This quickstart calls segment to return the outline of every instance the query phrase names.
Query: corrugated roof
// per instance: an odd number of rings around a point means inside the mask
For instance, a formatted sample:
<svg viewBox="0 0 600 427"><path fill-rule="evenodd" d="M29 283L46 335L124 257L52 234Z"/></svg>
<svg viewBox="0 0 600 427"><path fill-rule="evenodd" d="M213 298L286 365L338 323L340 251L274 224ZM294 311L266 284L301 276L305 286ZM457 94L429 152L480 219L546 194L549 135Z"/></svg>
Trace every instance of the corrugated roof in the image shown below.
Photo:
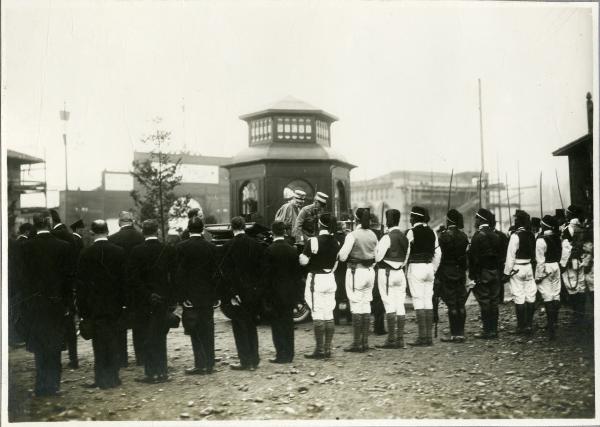
<svg viewBox="0 0 600 427"><path fill-rule="evenodd" d="M292 112L299 113L310 113L322 115L327 118L330 122L337 121L337 117L329 113L306 102L292 96L288 96L255 112L242 115L239 118L243 120L247 120L254 117L267 114L278 113L288 113Z"/></svg>
<svg viewBox="0 0 600 427"><path fill-rule="evenodd" d="M27 164L44 163L43 159L19 152L7 148L7 158L17 162L20 164Z"/></svg>

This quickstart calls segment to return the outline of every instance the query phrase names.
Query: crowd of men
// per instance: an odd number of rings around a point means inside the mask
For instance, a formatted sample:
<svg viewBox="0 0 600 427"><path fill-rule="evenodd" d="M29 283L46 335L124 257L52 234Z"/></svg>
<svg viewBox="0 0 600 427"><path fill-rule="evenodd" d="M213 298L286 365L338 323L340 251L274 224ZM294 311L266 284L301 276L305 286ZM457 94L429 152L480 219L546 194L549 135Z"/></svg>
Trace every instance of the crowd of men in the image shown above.
<svg viewBox="0 0 600 427"><path fill-rule="evenodd" d="M547 336L554 340L562 289L566 290L580 326L584 321L586 299L593 301L593 237L580 208L570 205L563 218L547 215L539 220L540 231L525 211L515 211L514 226L509 236L495 229L496 222L492 212L480 208L475 214L476 230L470 241L463 230L463 216L455 209L448 210L445 229L437 233L429 227L428 209L415 205L410 212L410 230L399 230L400 212L393 208L385 211L385 233L371 230L372 213L366 208L356 209L353 230L340 229L340 222L327 211L328 196L318 191L312 204L302 207L306 194L298 189L293 199L279 210L271 227L272 242L267 246L247 235L244 218L235 216L231 221L232 238L219 248L207 239L202 218L191 212L187 229L176 244L165 244L159 237L157 221L144 220L139 232L129 211L120 213L118 232L109 236L105 220L94 220L88 228L94 243L84 246L81 239L83 221L73 223L71 233L54 211L34 215L33 225L22 224L18 238L9 244L11 321L36 359L35 395L40 396L57 394L60 384L62 350L69 348L70 368L78 368L76 314L81 336L92 341L95 379L91 387L110 388L120 385L119 369L128 365L127 330L131 328L136 364L144 366L145 376L136 380L152 384L167 381L167 336L170 329L179 326L179 317L173 312L180 305L184 332L191 338L195 366L186 369L186 375L212 375L215 366L214 309L217 303L230 319L240 364L230 365L233 370L255 370L260 363L257 323L258 316L269 319L276 354L271 363L291 363L294 358L294 308L305 301L311 311L315 341L314 351L304 356L313 359L331 359L335 328L334 313L340 288L344 289L351 310L352 341L343 351L364 352L370 348L369 341L373 295L379 293L385 312L387 337L381 349L406 349L405 332L407 288L411 296L417 324L417 335L411 346L433 346L433 325L436 320L437 298L443 300L448 309L449 335L440 340L457 344L465 341L466 302L471 291L480 305L482 328L475 338L497 339L499 304L503 302L504 284L508 283L517 314L516 334L532 335L537 294L541 295L547 318Z"/></svg>

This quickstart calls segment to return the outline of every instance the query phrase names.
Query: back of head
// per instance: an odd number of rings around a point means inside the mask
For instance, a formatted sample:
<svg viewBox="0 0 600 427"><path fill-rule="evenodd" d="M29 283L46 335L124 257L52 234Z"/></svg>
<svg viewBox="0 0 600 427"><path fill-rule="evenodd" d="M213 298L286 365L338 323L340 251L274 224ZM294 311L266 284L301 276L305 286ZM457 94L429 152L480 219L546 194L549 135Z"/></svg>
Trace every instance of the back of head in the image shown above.
<svg viewBox="0 0 600 427"><path fill-rule="evenodd" d="M417 206L413 206L410 213L410 220L411 224L413 224L419 222L427 223L430 219L427 209L423 207Z"/></svg>
<svg viewBox="0 0 600 427"><path fill-rule="evenodd" d="M187 214L189 219L200 216L199 215L199 209L197 208L192 208L194 209L190 209Z"/></svg>
<svg viewBox="0 0 600 427"><path fill-rule="evenodd" d="M33 225L36 230L49 230L51 227L51 223L52 219L49 211L44 211L37 213L33 216Z"/></svg>
<svg viewBox="0 0 600 427"><path fill-rule="evenodd" d="M524 228L528 230L530 229L531 225L531 220L529 214L523 210L517 209L515 212L514 218L515 226L518 228Z"/></svg>
<svg viewBox="0 0 600 427"><path fill-rule="evenodd" d="M541 219L540 224L543 230L550 230L557 231L558 229L558 223L555 217L554 217L550 215L546 215Z"/></svg>
<svg viewBox="0 0 600 427"><path fill-rule="evenodd" d="M53 209L52 208L49 212L53 223L55 225L61 223L61 220L59 215L57 211Z"/></svg>
<svg viewBox="0 0 600 427"><path fill-rule="evenodd" d="M133 224L133 216L131 212L125 211L121 211L119 214L119 224L120 226L129 224Z"/></svg>
<svg viewBox="0 0 600 427"><path fill-rule="evenodd" d="M386 224L388 228L399 226L399 220L400 222L401 215L400 211L396 209L389 209L385 212Z"/></svg>
<svg viewBox="0 0 600 427"><path fill-rule="evenodd" d="M245 229L245 222L244 218L240 216L237 216L231 219L231 226L232 230L237 231L244 231Z"/></svg>
<svg viewBox="0 0 600 427"><path fill-rule="evenodd" d="M464 221L463 216L460 212L455 209L450 209L447 214L446 221L447 219L447 225L448 227L452 226L456 226L459 230L464 228Z"/></svg>
<svg viewBox="0 0 600 427"><path fill-rule="evenodd" d="M191 233L202 233L204 229L204 224L201 218L197 216L194 216L189 219L188 224L188 231Z"/></svg>
<svg viewBox="0 0 600 427"><path fill-rule="evenodd" d="M271 228L273 236L280 237L284 236L285 230L285 224L281 221L275 221L274 223L273 221Z"/></svg>
<svg viewBox="0 0 600 427"><path fill-rule="evenodd" d="M156 220L152 219L149 219L142 222L142 234L145 236L152 236L157 234L158 230L158 224Z"/></svg>
<svg viewBox="0 0 600 427"><path fill-rule="evenodd" d="M28 222L26 223L24 223L19 226L19 234L26 235L24 234L29 234L33 228L32 224Z"/></svg>
<svg viewBox="0 0 600 427"><path fill-rule="evenodd" d="M104 235L108 234L108 227L107 222L101 219L97 219L92 222L90 228L91 232L95 235Z"/></svg>
<svg viewBox="0 0 600 427"><path fill-rule="evenodd" d="M363 208L363 209L360 213L360 219L359 217L360 224L362 229L366 229L365 230L370 228L371 217L370 210L367 208Z"/></svg>
<svg viewBox="0 0 600 427"><path fill-rule="evenodd" d="M490 226L495 223L493 214L488 210L484 208L480 208L476 213L476 217L477 223L484 224L486 224Z"/></svg>
<svg viewBox="0 0 600 427"><path fill-rule="evenodd" d="M570 205L566 210L565 215L566 213L566 220L570 220L575 218L581 220L579 221L583 221L583 209L580 207L576 205Z"/></svg>

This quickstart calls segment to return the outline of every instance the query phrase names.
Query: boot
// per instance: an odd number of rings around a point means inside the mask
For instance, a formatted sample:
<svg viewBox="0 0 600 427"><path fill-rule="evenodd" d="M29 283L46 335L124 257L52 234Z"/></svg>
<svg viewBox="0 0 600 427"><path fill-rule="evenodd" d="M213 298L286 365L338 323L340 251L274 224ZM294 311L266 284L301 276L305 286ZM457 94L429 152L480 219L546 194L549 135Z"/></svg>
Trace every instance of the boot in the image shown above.
<svg viewBox="0 0 600 427"><path fill-rule="evenodd" d="M533 319L535 311L535 303L531 303L527 302L525 304L525 317L524 330L527 335L531 335L533 332Z"/></svg>
<svg viewBox="0 0 600 427"><path fill-rule="evenodd" d="M466 319L466 311L464 306L463 306L458 309L457 317L456 322L457 320L456 330L457 338L460 342L464 341L464 331Z"/></svg>
<svg viewBox="0 0 600 427"><path fill-rule="evenodd" d="M362 314L362 329L361 327L362 332L361 336L362 346L362 351L366 351L370 349L368 342L370 330L370 313L364 313L366 314Z"/></svg>
<svg viewBox="0 0 600 427"><path fill-rule="evenodd" d="M433 316L433 310L431 309L426 309L424 310L425 314L425 332L424 330L425 345L430 346L434 345L433 344L432 336Z"/></svg>
<svg viewBox="0 0 600 427"><path fill-rule="evenodd" d="M544 303L546 309L547 321L547 328L548 340L551 341L555 340L554 314L554 306L553 301L549 301Z"/></svg>
<svg viewBox="0 0 600 427"><path fill-rule="evenodd" d="M398 315L400 316L396 316L397 336L396 344L396 348L405 349L406 349L406 346L404 340L405 319L405 315Z"/></svg>
<svg viewBox="0 0 600 427"><path fill-rule="evenodd" d="M325 322L322 320L314 320L314 330L316 345L314 352L311 354L305 354L305 357L311 359L320 359L324 358L324 342Z"/></svg>
<svg viewBox="0 0 600 427"><path fill-rule="evenodd" d="M482 325L483 327L482 332L474 334L474 337L480 339L488 339L490 336L490 313L489 308L481 306L481 315Z"/></svg>
<svg viewBox="0 0 600 427"><path fill-rule="evenodd" d="M424 337L425 333L425 314L423 309L415 309L418 332L418 336L415 341L409 343L409 345L414 346L421 346L425 345L425 341Z"/></svg>
<svg viewBox="0 0 600 427"><path fill-rule="evenodd" d="M362 326L361 323L361 314L352 313L353 340L353 342L351 346L344 349L345 352L361 352L361 330Z"/></svg>
<svg viewBox="0 0 600 427"><path fill-rule="evenodd" d="M515 308L517 319L517 327L514 333L515 334L520 335L524 333L525 321L525 304L515 304Z"/></svg>
<svg viewBox="0 0 600 427"><path fill-rule="evenodd" d="M325 358L330 358L332 351L332 341L334 334L335 328L333 320L326 320L325 323L325 332L324 355Z"/></svg>
<svg viewBox="0 0 600 427"><path fill-rule="evenodd" d="M493 306L489 314L489 321L490 329L489 334L490 332L490 338L494 339L498 337L498 329L499 315L499 311L498 306Z"/></svg>
<svg viewBox="0 0 600 427"><path fill-rule="evenodd" d="M388 337L383 345L376 345L377 348L381 348L392 349L397 347L396 341L396 316L395 312L393 313L387 313L386 316L388 333Z"/></svg>
<svg viewBox="0 0 600 427"><path fill-rule="evenodd" d="M453 308L449 308L448 313L448 318L450 333L449 337L442 337L441 336L440 341L445 342L454 342L456 335L457 313L458 315L457 310Z"/></svg>

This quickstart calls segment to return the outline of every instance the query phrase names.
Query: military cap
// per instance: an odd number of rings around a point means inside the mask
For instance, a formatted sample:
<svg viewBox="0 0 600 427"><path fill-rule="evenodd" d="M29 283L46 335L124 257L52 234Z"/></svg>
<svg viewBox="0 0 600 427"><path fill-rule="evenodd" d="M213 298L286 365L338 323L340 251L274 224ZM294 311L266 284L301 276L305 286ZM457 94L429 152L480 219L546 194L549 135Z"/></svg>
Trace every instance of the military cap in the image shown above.
<svg viewBox="0 0 600 427"><path fill-rule="evenodd" d="M317 192L314 200L320 202L324 204L326 204L329 198L330 197L326 194L321 192Z"/></svg>
<svg viewBox="0 0 600 427"><path fill-rule="evenodd" d="M293 196L295 199L304 200L306 196L306 192L302 190L298 189L294 191L294 196Z"/></svg>

